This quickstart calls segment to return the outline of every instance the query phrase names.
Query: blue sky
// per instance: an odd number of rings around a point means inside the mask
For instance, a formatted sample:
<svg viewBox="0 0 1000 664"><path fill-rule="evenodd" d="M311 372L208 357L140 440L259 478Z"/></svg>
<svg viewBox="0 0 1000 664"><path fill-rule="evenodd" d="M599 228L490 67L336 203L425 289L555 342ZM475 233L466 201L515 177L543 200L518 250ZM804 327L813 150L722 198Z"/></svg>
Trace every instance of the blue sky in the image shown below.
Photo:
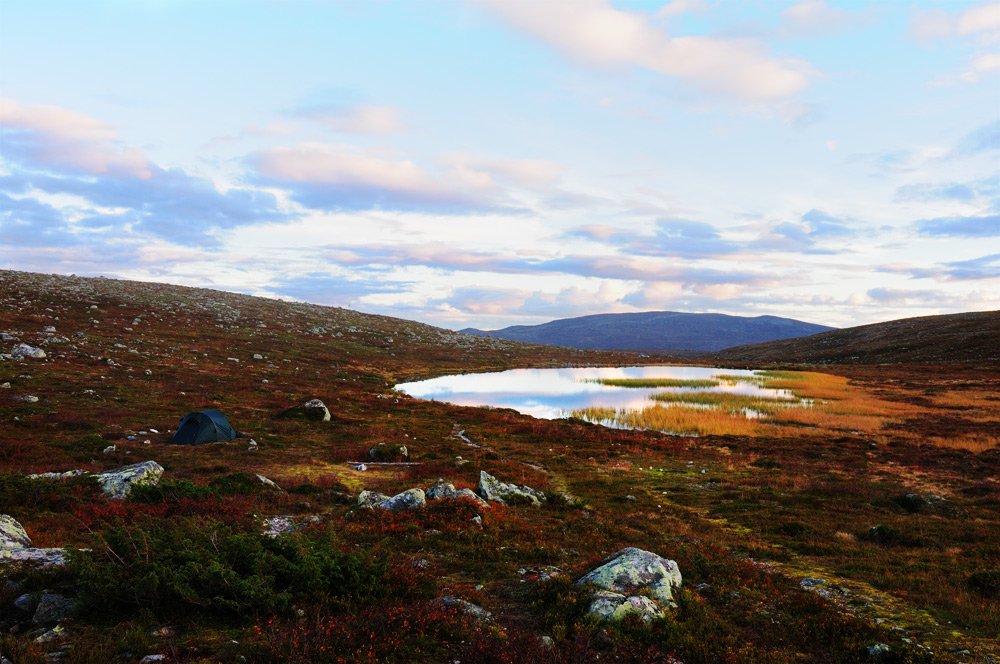
<svg viewBox="0 0 1000 664"><path fill-rule="evenodd" d="M786 316L840 327L931 313L1000 309L1000 2L824 2L541 0L358 1L0 0L0 268L181 283L342 306L453 327L497 327L593 313L662 310Z"/></svg>

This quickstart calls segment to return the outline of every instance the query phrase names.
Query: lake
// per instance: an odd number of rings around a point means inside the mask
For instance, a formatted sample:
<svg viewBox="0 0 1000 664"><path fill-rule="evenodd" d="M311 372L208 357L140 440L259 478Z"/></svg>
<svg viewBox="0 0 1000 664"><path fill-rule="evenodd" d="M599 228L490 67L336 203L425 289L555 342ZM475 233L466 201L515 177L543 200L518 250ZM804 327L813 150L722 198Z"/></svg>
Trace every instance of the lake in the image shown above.
<svg viewBox="0 0 1000 664"><path fill-rule="evenodd" d="M704 392L727 393L776 399L798 400L789 391L764 387L751 381L757 372L752 371L702 367L672 366L641 366L637 367L599 367L544 369L517 369L500 372L444 376L421 381L397 384L396 389L416 398L440 401L463 406L488 406L511 409L539 418L552 419L568 417L573 410L598 407L639 411L657 403L650 398L652 394ZM741 377L745 380L722 380L714 387L622 387L587 381L631 379L717 380L718 376Z"/></svg>

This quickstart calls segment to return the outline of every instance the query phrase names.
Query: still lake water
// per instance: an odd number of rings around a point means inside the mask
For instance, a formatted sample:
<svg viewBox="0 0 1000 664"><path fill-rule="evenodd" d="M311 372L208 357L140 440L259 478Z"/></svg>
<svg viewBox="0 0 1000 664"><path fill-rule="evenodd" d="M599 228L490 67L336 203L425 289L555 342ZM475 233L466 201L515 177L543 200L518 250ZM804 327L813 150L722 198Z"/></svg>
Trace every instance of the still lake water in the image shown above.
<svg viewBox="0 0 1000 664"><path fill-rule="evenodd" d="M791 399L796 399L788 390L767 389L748 382L723 382L712 388L625 388L584 381L588 379L646 378L695 379L711 379L718 375L754 376L754 371L699 367L665 366L643 366L639 367L600 367L541 369L517 369L500 372L454 375L395 385L396 389L416 398L441 401L462 406L487 406L507 408L539 418L552 419L566 417L575 409L594 407L640 410L656 403L649 395L666 392L719 392Z"/></svg>

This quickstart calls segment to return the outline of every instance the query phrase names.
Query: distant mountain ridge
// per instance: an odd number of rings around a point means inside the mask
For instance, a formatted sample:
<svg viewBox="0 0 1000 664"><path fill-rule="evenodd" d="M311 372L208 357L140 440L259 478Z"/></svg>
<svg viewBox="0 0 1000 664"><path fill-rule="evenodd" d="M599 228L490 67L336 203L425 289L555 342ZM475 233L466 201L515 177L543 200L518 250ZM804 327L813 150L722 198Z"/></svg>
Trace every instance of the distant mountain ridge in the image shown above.
<svg viewBox="0 0 1000 664"><path fill-rule="evenodd" d="M710 352L731 347L810 335L835 330L831 327L773 316L744 317L710 313L687 313L663 311L637 313L601 314L557 320L534 326L513 326L497 330L463 329L464 333L530 343L585 349L624 350L664 352L669 351Z"/></svg>
<svg viewBox="0 0 1000 664"><path fill-rule="evenodd" d="M837 364L947 363L964 362L1000 361L1000 311L985 311L909 318L836 330L812 336L726 349L713 354L714 359L725 361L770 363L775 362Z"/></svg>

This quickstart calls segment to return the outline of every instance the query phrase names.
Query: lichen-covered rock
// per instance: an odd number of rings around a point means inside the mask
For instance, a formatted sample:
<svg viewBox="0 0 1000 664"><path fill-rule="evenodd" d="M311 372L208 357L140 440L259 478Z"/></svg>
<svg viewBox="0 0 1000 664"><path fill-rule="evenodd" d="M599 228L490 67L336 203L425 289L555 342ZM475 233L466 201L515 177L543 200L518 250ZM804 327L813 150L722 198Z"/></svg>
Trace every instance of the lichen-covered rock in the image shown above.
<svg viewBox="0 0 1000 664"><path fill-rule="evenodd" d="M673 588L680 587L682 582L681 575L676 562L662 558L656 554L633 547L629 547L621 550L606 560L604 564L580 578L578 584L593 584L610 591L624 594L638 588L648 588L657 601L671 603L673 599Z"/></svg>
<svg viewBox="0 0 1000 664"><path fill-rule="evenodd" d="M0 514L0 549L20 549L30 547L30 539L25 530L17 521L8 515L4 514Z"/></svg>
<svg viewBox="0 0 1000 664"><path fill-rule="evenodd" d="M306 526L320 521L320 517L314 515L305 518L294 516L278 516L270 517L264 520L262 534L271 537L276 537L282 534L299 530Z"/></svg>
<svg viewBox="0 0 1000 664"><path fill-rule="evenodd" d="M32 619L33 624L37 625L57 622L71 615L76 607L76 601L58 594L46 591L42 593Z"/></svg>
<svg viewBox="0 0 1000 664"><path fill-rule="evenodd" d="M22 359L26 358L37 359L42 359L46 357L46 353L42 349L33 347L27 344L21 343L14 346L10 354L16 359Z"/></svg>
<svg viewBox="0 0 1000 664"><path fill-rule="evenodd" d="M637 615L644 622L649 622L656 618L662 617L664 613L652 599L644 596L627 596L623 594L605 590L597 592L588 612L601 619L609 621L621 621L631 615Z"/></svg>
<svg viewBox="0 0 1000 664"><path fill-rule="evenodd" d="M378 492L364 490L359 493L357 502L359 506L367 508L373 508L379 505L383 502L389 499L389 496Z"/></svg>
<svg viewBox="0 0 1000 664"><path fill-rule="evenodd" d="M154 461L143 462L99 473L94 476L102 486L103 490L113 498L123 498L127 496L133 486L138 485L157 485L164 471L163 467Z"/></svg>
<svg viewBox="0 0 1000 664"><path fill-rule="evenodd" d="M540 506L546 499L543 493L533 488L528 486L503 482L482 470L478 487L479 493L484 499L505 504L509 501L514 502L521 500L527 501L536 506Z"/></svg>
<svg viewBox="0 0 1000 664"><path fill-rule="evenodd" d="M489 503L469 489L456 489L453 484L440 478L426 493L426 497L433 500L465 498L474 501L481 507L489 507Z"/></svg>
<svg viewBox="0 0 1000 664"><path fill-rule="evenodd" d="M273 481L266 477L260 474L255 474L256 478L266 487L274 490L280 492L282 491L279 485Z"/></svg>
<svg viewBox="0 0 1000 664"><path fill-rule="evenodd" d="M422 508L426 503L426 499L424 491L419 488L413 488L400 493L389 498L378 504L377 507L388 511L399 511Z"/></svg>
<svg viewBox="0 0 1000 664"><path fill-rule="evenodd" d="M89 474L88 471L80 469L76 469L63 472L51 472L32 474L26 476L30 479L58 480L69 479Z"/></svg>
<svg viewBox="0 0 1000 664"><path fill-rule="evenodd" d="M301 419L311 421L323 422L331 420L331 415L328 409L322 401L318 399L313 399L301 405L292 407L279 414L279 418Z"/></svg>

